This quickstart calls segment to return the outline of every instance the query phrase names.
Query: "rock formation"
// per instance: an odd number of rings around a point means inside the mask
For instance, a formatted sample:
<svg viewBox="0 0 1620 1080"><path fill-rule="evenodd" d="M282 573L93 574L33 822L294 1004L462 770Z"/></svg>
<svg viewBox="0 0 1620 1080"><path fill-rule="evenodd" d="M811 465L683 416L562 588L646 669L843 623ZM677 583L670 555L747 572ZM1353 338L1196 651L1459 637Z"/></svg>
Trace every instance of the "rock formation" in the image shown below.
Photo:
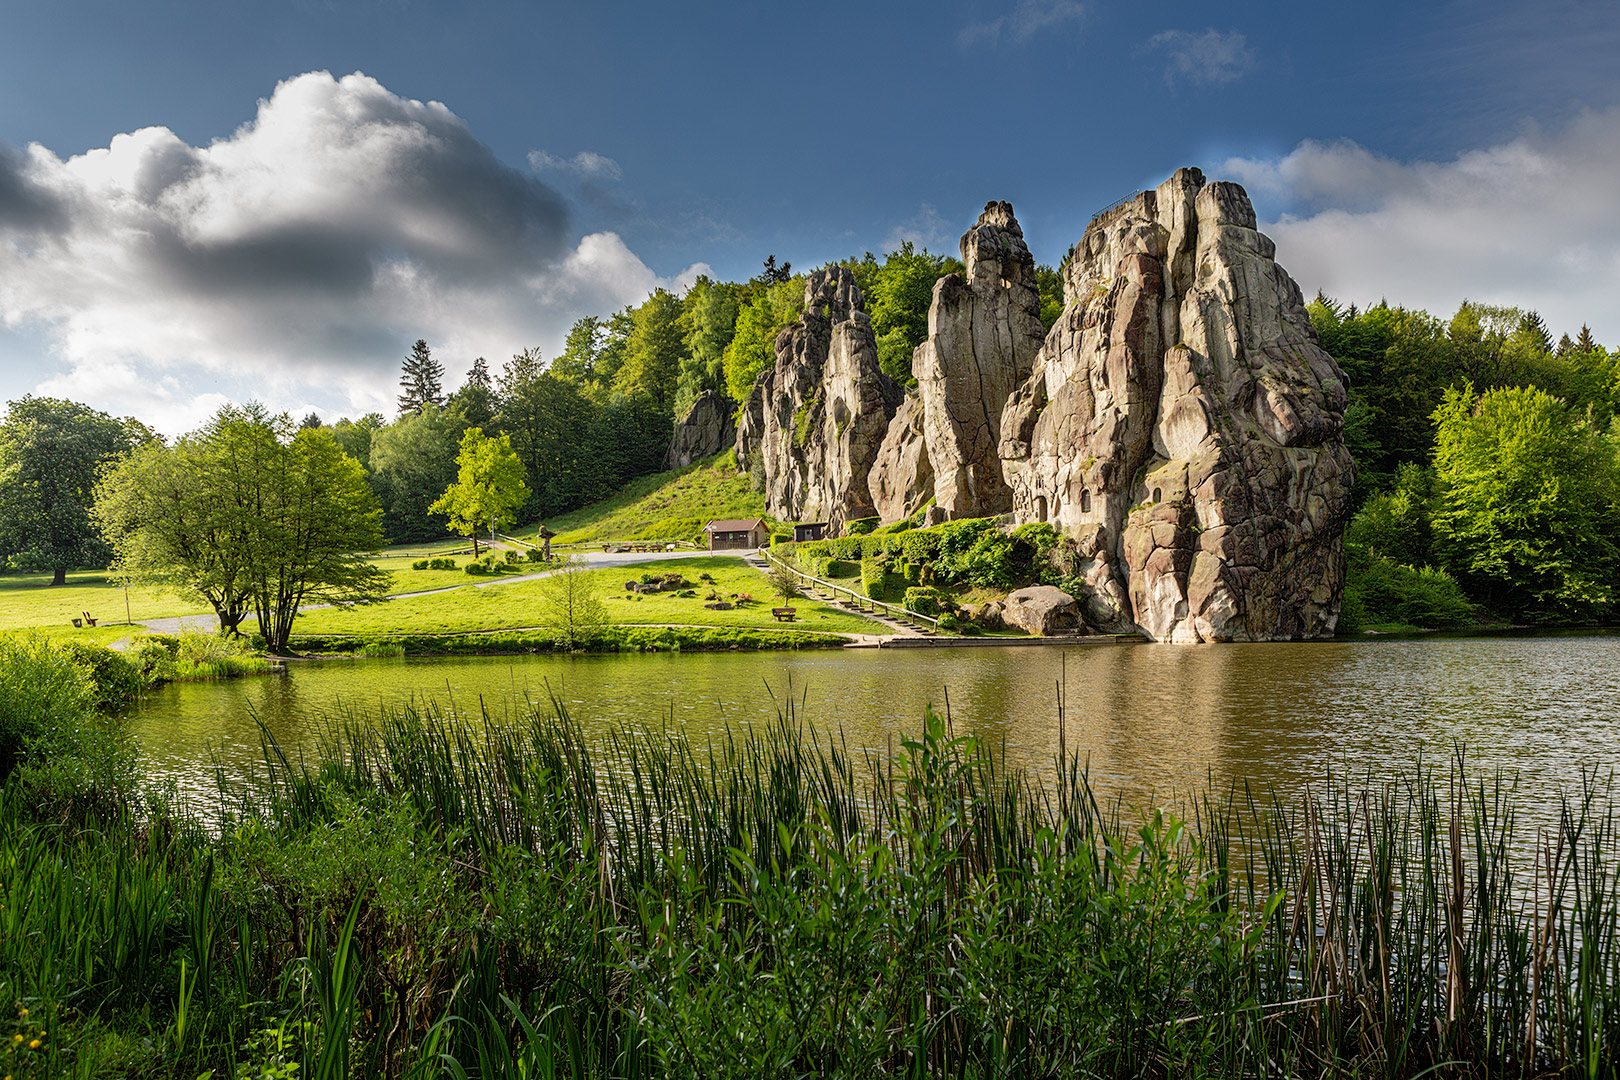
<svg viewBox="0 0 1620 1080"><path fill-rule="evenodd" d="M1086 632L1075 598L1054 586L1037 585L1014 591L1007 596L999 615L1003 622L1020 628L1032 635L1045 636L1062 632Z"/></svg>
<svg viewBox="0 0 1620 1080"><path fill-rule="evenodd" d="M736 427L729 401L713 391L708 391L698 397L684 417L677 421L666 462L666 468L682 468L696 461L711 457L733 444L736 437Z"/></svg>
<svg viewBox="0 0 1620 1080"><path fill-rule="evenodd" d="M1077 570L1089 586L1084 615L1092 624L1112 631L1139 629L1160 641L1287 640L1330 635L1337 621L1344 572L1343 535L1354 467L1341 439L1346 394L1343 373L1318 344L1297 285L1274 260L1274 244L1259 231L1247 194L1234 183L1206 183L1198 169L1182 169L1155 190L1142 193L1096 217L1072 252L1065 282L1066 309L1045 339L1031 376L1010 396L1001 419L999 452L1018 521L1047 521L1076 541Z"/></svg>
<svg viewBox="0 0 1620 1080"><path fill-rule="evenodd" d="M868 485L876 512L886 523L909 517L923 507L934 493L934 476L923 428L923 408L920 398L914 394L908 394L890 423L868 478Z"/></svg>
<svg viewBox="0 0 1620 1080"><path fill-rule="evenodd" d="M929 336L912 357L937 505L952 517L977 517L1011 510L1012 495L1004 480L998 453L1002 407L1010 395L1028 378L1042 343L1039 290L1033 259L1009 203L992 201L959 243L967 275L948 274L935 284L928 320Z"/></svg>
<svg viewBox="0 0 1620 1080"><path fill-rule="evenodd" d="M848 267L830 266L807 277L804 316L777 336L775 365L761 373L743 410L737 434L738 464L761 475L768 512L781 519L845 522L877 514L867 481L890 421L900 403L903 391L879 369L875 340L861 291Z"/></svg>

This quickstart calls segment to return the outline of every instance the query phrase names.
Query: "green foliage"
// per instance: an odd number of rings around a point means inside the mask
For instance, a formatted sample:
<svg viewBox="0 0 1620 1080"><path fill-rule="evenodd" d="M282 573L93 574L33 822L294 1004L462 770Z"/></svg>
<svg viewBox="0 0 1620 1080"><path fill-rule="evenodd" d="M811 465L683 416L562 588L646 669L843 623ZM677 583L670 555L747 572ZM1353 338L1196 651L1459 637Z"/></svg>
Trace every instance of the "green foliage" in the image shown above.
<svg viewBox="0 0 1620 1080"><path fill-rule="evenodd" d="M473 537L475 553L477 549L477 530L484 525L490 529L492 543L498 529L511 523L517 510L528 497L523 464L513 450L508 435L490 438L474 426L463 433L457 459L458 477L429 509L431 513L447 515L449 531Z"/></svg>
<svg viewBox="0 0 1620 1080"><path fill-rule="evenodd" d="M402 393L397 400L400 413L420 413L428 404L440 408L445 404L442 390L443 366L432 358L431 351L425 340L418 339L413 345L403 364L400 382Z"/></svg>
<svg viewBox="0 0 1620 1080"><path fill-rule="evenodd" d="M42 635L30 633L0 633L0 781L7 777L19 762L41 754L48 731L64 719L93 713L98 693L90 672Z"/></svg>
<svg viewBox="0 0 1620 1080"><path fill-rule="evenodd" d="M1346 528L1346 543L1387 557L1397 563L1410 567L1428 566L1433 564L1431 517L1434 488L1433 471L1413 463L1405 463L1399 467L1394 491L1371 495Z"/></svg>
<svg viewBox="0 0 1620 1080"><path fill-rule="evenodd" d="M96 515L126 570L136 578L207 600L227 632L235 632L250 606L269 649L283 651L300 606L313 601L344 605L376 599L390 579L364 555L381 545L377 510L358 462L342 453L328 427L291 430L289 419L252 406L222 408L205 429L179 440L172 449L156 445L143 448L107 472L98 488Z"/></svg>
<svg viewBox="0 0 1620 1080"><path fill-rule="evenodd" d="M1061 314L1064 306L1064 297L1062 273L1045 264L1037 264L1036 269L1036 276L1041 304L1041 321L1044 330L1050 330ZM1067 256L1064 261L1066 266Z"/></svg>
<svg viewBox="0 0 1620 1080"><path fill-rule="evenodd" d="M187 630L178 635L138 634L131 640L127 655L141 682L149 686L169 682L197 682L268 673L269 663L256 653L246 639Z"/></svg>
<svg viewBox="0 0 1620 1080"><path fill-rule="evenodd" d="M866 299L866 306L876 340L880 367L883 372L903 385L915 385L912 369L912 353L927 337L927 318L936 281L948 274L965 274L965 267L958 259L916 250L910 241L905 241L899 250L889 253L881 264L869 253L852 267Z"/></svg>
<svg viewBox="0 0 1620 1080"><path fill-rule="evenodd" d="M703 275L691 286L684 299L680 322L686 352L681 364L673 410L677 417L684 415L698 397L707 392L725 395L727 390L724 366L724 353L734 336L744 288L732 283L717 283Z"/></svg>
<svg viewBox="0 0 1620 1080"><path fill-rule="evenodd" d="M1348 634L1376 628L1405 628L1446 629L1470 626L1479 622L1476 610L1457 583L1446 571L1426 567L1419 570L1357 544L1347 544L1347 576L1339 632Z"/></svg>
<svg viewBox="0 0 1620 1080"><path fill-rule="evenodd" d="M456 461L462 429L454 416L431 404L401 417L393 423L375 432L370 439L370 484L383 510L382 525L386 536L394 542L436 539L446 531L446 517L431 513L429 508L457 477Z"/></svg>
<svg viewBox="0 0 1620 1080"><path fill-rule="evenodd" d="M908 610L929 616L936 616L941 613L943 596L937 589L930 587L913 587L906 588L902 605Z"/></svg>
<svg viewBox="0 0 1620 1080"><path fill-rule="evenodd" d="M53 571L55 584L63 584L68 569L106 567L112 553L95 526L91 514L95 484L100 470L139 444L156 441L149 431L134 420L120 420L71 401L27 396L8 404L5 420L0 423L0 565Z"/></svg>
<svg viewBox="0 0 1620 1080"><path fill-rule="evenodd" d="M811 434L820 418L819 398L812 397L801 404L794 413L793 422L793 446L802 451L808 447Z"/></svg>
<svg viewBox="0 0 1620 1080"><path fill-rule="evenodd" d="M886 565L875 558L866 558L861 561L861 589L868 598L875 600L885 600L887 595L887 580Z"/></svg>
<svg viewBox="0 0 1620 1080"><path fill-rule="evenodd" d="M726 392L734 401L746 402L759 373L775 361L775 341L779 331L796 320L802 312L804 285L802 278L794 278L757 288L752 297L738 310L733 339L724 347L722 361Z"/></svg>
<svg viewBox="0 0 1620 1080"><path fill-rule="evenodd" d="M765 517L764 499L750 488L747 477L738 473L732 454L727 450L711 461L640 478L602 502L550 520L549 525L558 534L553 543L569 543L599 539L690 539L708 520Z"/></svg>
<svg viewBox="0 0 1620 1080"><path fill-rule="evenodd" d="M1476 399L1470 390L1450 390L1436 415L1435 465L1438 494L1433 519L1434 547L1448 569L1492 611L1516 620L1557 621L1606 618L1613 609L1615 573L1620 569L1620 483L1614 438L1573 415L1563 403L1539 390L1512 388L1488 392Z"/></svg>
<svg viewBox="0 0 1620 1080"><path fill-rule="evenodd" d="M134 703L141 689L141 675L137 668L124 654L103 645L97 645L66 638L58 641L55 647L88 673L97 709L108 711L122 709Z"/></svg>
<svg viewBox="0 0 1620 1080"><path fill-rule="evenodd" d="M601 634L611 621L602 599L602 581L582 558L564 557L556 563L554 569L538 582L541 601L541 623L552 630L559 647L569 651L579 649Z"/></svg>
<svg viewBox="0 0 1620 1080"><path fill-rule="evenodd" d="M682 302L665 289L659 288L631 313L631 326L625 349L624 360L613 375L613 388L626 396L644 395L650 399L655 409L667 413L672 411L681 369L688 357L681 324Z"/></svg>

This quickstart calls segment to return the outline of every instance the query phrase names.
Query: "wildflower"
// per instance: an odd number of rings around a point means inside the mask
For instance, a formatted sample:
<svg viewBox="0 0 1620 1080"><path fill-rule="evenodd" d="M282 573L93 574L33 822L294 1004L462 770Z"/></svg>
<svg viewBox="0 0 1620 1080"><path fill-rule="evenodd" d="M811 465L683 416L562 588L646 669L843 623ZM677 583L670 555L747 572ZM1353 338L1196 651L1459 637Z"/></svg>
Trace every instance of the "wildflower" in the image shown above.
<svg viewBox="0 0 1620 1080"><path fill-rule="evenodd" d="M40 1040L37 1037L29 1042L29 1049L33 1050L36 1049L40 1046Z"/></svg>

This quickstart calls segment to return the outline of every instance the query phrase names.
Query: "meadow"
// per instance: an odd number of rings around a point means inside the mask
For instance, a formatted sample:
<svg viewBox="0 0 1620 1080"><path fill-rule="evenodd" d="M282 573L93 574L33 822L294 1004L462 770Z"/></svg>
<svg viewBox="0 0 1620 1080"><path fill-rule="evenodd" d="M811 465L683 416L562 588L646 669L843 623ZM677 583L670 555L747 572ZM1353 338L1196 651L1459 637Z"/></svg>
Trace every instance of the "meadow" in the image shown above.
<svg viewBox="0 0 1620 1080"><path fill-rule="evenodd" d="M791 629L832 633L883 633L888 629L861 616L818 600L801 598L792 602L798 613L794 623L779 623L770 612L782 600L772 596L765 578L738 557L701 555L590 571L590 575L610 621L617 624ZM535 627L546 623L542 582L473 578L462 572L438 571L467 585L452 592L402 598L346 610L324 609L301 615L294 630L296 635L344 635L369 638L398 634L454 634ZM644 574L681 573L692 582L693 597L681 597L673 592L631 594L622 587L627 583ZM731 603L738 594L752 595L755 602L726 611L708 610L706 597L712 590ZM522 572L541 567L525 563ZM475 588L472 581L490 582ZM707 573L713 582L700 580Z"/></svg>

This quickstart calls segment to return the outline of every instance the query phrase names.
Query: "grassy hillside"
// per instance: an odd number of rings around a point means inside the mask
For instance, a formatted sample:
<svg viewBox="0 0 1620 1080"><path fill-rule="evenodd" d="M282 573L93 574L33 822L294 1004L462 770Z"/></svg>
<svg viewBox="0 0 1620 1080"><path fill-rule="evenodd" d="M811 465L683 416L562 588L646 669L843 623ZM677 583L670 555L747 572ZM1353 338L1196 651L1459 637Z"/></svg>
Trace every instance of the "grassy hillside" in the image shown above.
<svg viewBox="0 0 1620 1080"><path fill-rule="evenodd" d="M693 466L639 478L611 498L544 523L559 535L554 543L562 544L603 539L694 540L703 524L710 519L766 517L763 496L751 490L747 475L739 473L730 450Z"/></svg>

